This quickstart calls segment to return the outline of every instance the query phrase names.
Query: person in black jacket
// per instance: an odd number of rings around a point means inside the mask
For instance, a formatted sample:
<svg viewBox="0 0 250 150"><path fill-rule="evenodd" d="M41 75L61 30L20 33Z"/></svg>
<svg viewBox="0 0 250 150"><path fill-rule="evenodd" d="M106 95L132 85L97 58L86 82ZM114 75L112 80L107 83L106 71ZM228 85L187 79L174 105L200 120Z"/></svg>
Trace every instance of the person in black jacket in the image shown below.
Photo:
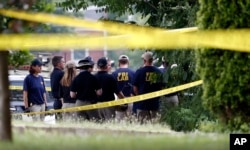
<svg viewBox="0 0 250 150"><path fill-rule="evenodd" d="M97 103L98 95L99 97L102 93L101 85L100 84L95 76L91 74L92 70L93 72L94 62L88 58L79 61L78 64L77 68L80 69L80 73L74 78L70 87L70 94L71 98L76 98L76 103L75 105L76 107L88 105ZM77 111L77 116L80 121L83 119L83 120L100 121L98 110L94 109L93 110Z"/></svg>
<svg viewBox="0 0 250 150"><path fill-rule="evenodd" d="M61 109L62 107L62 102L59 95L60 80L62 79L64 72L63 73L64 65L64 58L61 56L54 56L52 59L52 64L54 68L50 76L51 87L52 95L54 99L54 103L53 106L55 110L57 109ZM62 118L61 113L56 113L55 118L56 120L60 120Z"/></svg>
<svg viewBox="0 0 250 150"><path fill-rule="evenodd" d="M95 76L96 76L98 80L101 85L102 91L102 95L100 95L98 101L101 102L105 102L115 100L115 95L113 94L116 94L119 99L123 98L125 97L122 92L122 91L119 90L118 85L113 75L112 75L108 73L110 66L110 65L107 58L103 57L99 59L97 63L98 69L98 71ZM100 107L99 112L103 120L107 120L114 119L115 117L115 111L117 107L111 106L112 107L101 108Z"/></svg>
<svg viewBox="0 0 250 150"><path fill-rule="evenodd" d="M60 89L59 91L60 97L63 103L62 108L62 109L66 108L75 107L75 105L76 99L70 97L70 86L74 78L76 77L77 73L76 69L76 65L74 61L67 61L65 65L64 74L60 82ZM64 121L71 121L74 117L75 119L75 113L73 112L65 112L67 113L63 113L62 116Z"/></svg>

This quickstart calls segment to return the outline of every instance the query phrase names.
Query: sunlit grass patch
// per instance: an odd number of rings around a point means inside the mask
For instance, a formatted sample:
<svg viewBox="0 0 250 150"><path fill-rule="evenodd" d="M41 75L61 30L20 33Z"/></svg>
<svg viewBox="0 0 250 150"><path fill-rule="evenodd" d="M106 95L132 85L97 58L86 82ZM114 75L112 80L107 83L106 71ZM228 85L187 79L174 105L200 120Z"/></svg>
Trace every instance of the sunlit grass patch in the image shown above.
<svg viewBox="0 0 250 150"><path fill-rule="evenodd" d="M7 150L18 149L23 150L34 149L41 150L56 149L61 150L68 149L72 150L83 149L97 149L104 150L117 149L121 150L136 149L175 149L183 149L187 150L200 149L215 150L213 149L225 150L229 149L229 135L225 134L195 132L187 133L177 132L170 130L168 126L155 123L156 124L147 124L141 125L135 122L108 122L100 124L91 122L64 122L53 124L47 124L43 122L26 122L18 120L12 120L13 128L13 143L6 143L0 142L0 149ZM48 130L41 130L38 128L47 128L51 128ZM87 132L91 129L98 129L93 132ZM62 128L56 132L52 132L57 128ZM38 127L35 130L28 127ZM76 129L68 131L67 132L68 128ZM99 132L99 130L104 131L109 131L107 132ZM21 131L18 127L22 127ZM122 132L116 132L118 131L124 131Z"/></svg>
<svg viewBox="0 0 250 150"><path fill-rule="evenodd" d="M98 149L102 150L119 149L123 150L134 149L183 149L188 150L199 149L212 150L216 149L225 150L229 149L229 141L228 135L216 134L203 134L199 133L179 134L135 134L137 133L131 134L84 134L79 135L73 134L67 134L55 132L48 133L48 132L38 130L36 131L28 129L22 132L14 130L14 143L6 143L0 142L0 149L8 150L9 149L18 149L22 150L33 149L41 150L56 149L60 150L67 149L75 150L76 149Z"/></svg>

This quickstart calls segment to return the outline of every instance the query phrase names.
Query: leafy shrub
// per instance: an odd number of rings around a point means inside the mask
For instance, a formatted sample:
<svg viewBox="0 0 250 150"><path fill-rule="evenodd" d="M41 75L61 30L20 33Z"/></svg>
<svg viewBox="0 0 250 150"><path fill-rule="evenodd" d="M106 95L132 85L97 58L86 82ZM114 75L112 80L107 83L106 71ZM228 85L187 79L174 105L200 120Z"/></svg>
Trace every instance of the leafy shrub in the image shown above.
<svg viewBox="0 0 250 150"><path fill-rule="evenodd" d="M165 116L167 117L163 119L170 125L171 129L175 130L176 131L182 131L186 132L187 131L191 131L195 128L196 124L196 117L194 113L193 113L191 109L187 109L178 107L179 108L173 109L170 111L169 111L168 115ZM173 117L168 117L168 116L172 116Z"/></svg>
<svg viewBox="0 0 250 150"><path fill-rule="evenodd" d="M250 87L250 78L249 74L250 70L250 53L228 51L217 49L201 49L196 51L196 58L197 70L203 82L203 95L202 95L204 106L212 112L217 117L220 122L224 124L225 129L228 129L232 131L247 131L249 127L246 125L250 123L250 100L250 93L249 95ZM201 30L232 29L250 28L250 12L243 11L250 9L250 2L245 0L231 1L224 0L214 1L200 0L201 7L198 13L198 26ZM238 17L234 17L236 13Z"/></svg>
<svg viewBox="0 0 250 150"><path fill-rule="evenodd" d="M162 99L161 118L161 122L166 123L174 130L177 131L182 131L186 132L191 131L198 129L200 122L205 121L214 121L214 117L210 114L208 110L204 109L202 105L201 97L202 90L200 86L196 87L194 87L186 90L179 93L179 99L180 103L178 107L173 107L166 102L165 102L163 97ZM186 94L191 94L189 95L184 95Z"/></svg>

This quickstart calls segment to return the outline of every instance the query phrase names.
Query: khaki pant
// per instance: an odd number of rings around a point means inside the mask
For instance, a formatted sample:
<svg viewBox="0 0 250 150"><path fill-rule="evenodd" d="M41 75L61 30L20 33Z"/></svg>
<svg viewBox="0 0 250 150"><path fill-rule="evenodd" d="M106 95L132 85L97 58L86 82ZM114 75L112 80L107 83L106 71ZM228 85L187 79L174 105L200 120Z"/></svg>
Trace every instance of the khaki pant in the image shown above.
<svg viewBox="0 0 250 150"><path fill-rule="evenodd" d="M62 113L63 120L66 121L71 121L75 119L76 117L76 112L66 112ZM75 107L75 103L63 103L62 109L66 108L70 108Z"/></svg>
<svg viewBox="0 0 250 150"><path fill-rule="evenodd" d="M133 110L132 112L133 104L134 103L130 103L129 102L128 107L126 111L117 111L115 112L115 116L116 120L118 120L119 121L125 119L123 118L128 118L128 119L132 116Z"/></svg>
<svg viewBox="0 0 250 150"><path fill-rule="evenodd" d="M45 111L45 104L41 104L39 105L35 104L29 107L31 113L32 112L41 112ZM39 115L35 115L31 118L35 121L38 121L40 118L40 121L44 121L45 115L46 114L37 114Z"/></svg>
<svg viewBox="0 0 250 150"><path fill-rule="evenodd" d="M103 120L107 121L115 118L115 107L104 107L106 108L101 108L99 109L99 113L102 119Z"/></svg>

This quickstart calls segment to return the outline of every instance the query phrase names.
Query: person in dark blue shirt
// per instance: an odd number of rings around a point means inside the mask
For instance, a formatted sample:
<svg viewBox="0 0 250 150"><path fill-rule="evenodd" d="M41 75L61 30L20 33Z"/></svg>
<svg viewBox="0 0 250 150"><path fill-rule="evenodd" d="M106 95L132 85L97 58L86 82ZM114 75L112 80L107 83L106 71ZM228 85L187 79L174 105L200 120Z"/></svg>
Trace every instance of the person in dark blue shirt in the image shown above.
<svg viewBox="0 0 250 150"><path fill-rule="evenodd" d="M153 53L151 52L145 52L142 56L144 64L144 66L140 68L136 71L135 76L133 83L133 87L135 95L139 95L157 91L162 89L164 85L163 80L163 74L161 70L154 66L153 65ZM156 118L159 107L160 102L159 101L159 97L155 97L157 98L154 98L137 102L136 101L137 109L137 115L138 119L142 124L146 121L152 121L152 119Z"/></svg>
<svg viewBox="0 0 250 150"><path fill-rule="evenodd" d="M60 81L62 79L64 72L63 73L64 65L64 58L61 56L54 56L52 59L52 64L54 68L50 76L51 88L52 95L54 99L54 103L53 106L55 110L63 108L62 107L62 101L61 101L59 93ZM62 119L62 117L61 113L56 113L55 117L57 121Z"/></svg>
<svg viewBox="0 0 250 150"><path fill-rule="evenodd" d="M133 96L133 87L132 83L134 76L135 72L131 69L129 67L129 57L125 55L120 55L118 61L118 66L119 68L115 70L112 74L117 82L119 91L123 91L122 92L126 98L127 97ZM128 117L132 114L132 110L133 104L132 103L117 107L119 108L116 112L116 119L120 120L127 116Z"/></svg>
<svg viewBox="0 0 250 150"><path fill-rule="evenodd" d="M78 106L83 106L97 103L98 99L97 97L101 95L102 91L100 83L99 83L97 78L93 75L90 73L93 71L94 63L93 61L87 58L84 59L79 61L78 64L77 68L80 69L80 73L74 78L70 87L70 94L71 98L76 98L76 105L74 106L80 107ZM83 120L88 120L95 121L99 122L101 118L100 119L99 113L97 109L92 109L94 110L79 111L77 112L77 116L80 121Z"/></svg>
<svg viewBox="0 0 250 150"><path fill-rule="evenodd" d="M26 111L35 112L40 112L45 111L45 109L47 105L46 91L43 77L40 75L38 74L42 72L41 71L42 63L37 59L36 59L32 61L30 67L29 74L25 77L23 85L23 97L25 109ZM45 115L37 115L32 119L37 120L38 120L39 116L40 116L41 121L43 121Z"/></svg>

